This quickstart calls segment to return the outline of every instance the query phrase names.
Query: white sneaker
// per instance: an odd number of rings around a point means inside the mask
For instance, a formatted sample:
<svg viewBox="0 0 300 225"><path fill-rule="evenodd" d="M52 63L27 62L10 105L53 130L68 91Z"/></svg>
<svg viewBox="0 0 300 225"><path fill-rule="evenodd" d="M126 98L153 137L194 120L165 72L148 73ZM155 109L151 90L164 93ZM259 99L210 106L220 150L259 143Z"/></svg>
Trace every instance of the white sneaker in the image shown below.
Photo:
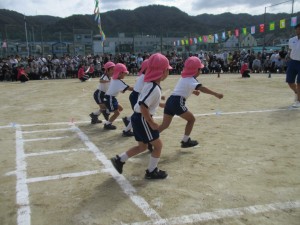
<svg viewBox="0 0 300 225"><path fill-rule="evenodd" d="M292 106L294 108L300 108L300 101L296 101Z"/></svg>
<svg viewBox="0 0 300 225"><path fill-rule="evenodd" d="M294 101L297 102L298 101L298 97L297 93L295 93L295 97Z"/></svg>

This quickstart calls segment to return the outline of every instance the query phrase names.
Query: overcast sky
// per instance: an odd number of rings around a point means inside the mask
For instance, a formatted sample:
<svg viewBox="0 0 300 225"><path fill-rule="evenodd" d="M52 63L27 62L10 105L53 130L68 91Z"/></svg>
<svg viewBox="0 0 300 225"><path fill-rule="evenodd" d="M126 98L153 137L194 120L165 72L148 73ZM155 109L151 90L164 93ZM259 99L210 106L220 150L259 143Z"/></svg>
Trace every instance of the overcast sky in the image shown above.
<svg viewBox="0 0 300 225"><path fill-rule="evenodd" d="M228 0L99 0L100 13L113 10L122 9L127 9L132 10L138 7L156 4L170 6L174 6L190 15L197 15L205 13L212 14L220 14L225 12L238 13L247 13L253 15L257 15L264 14L265 8L268 13L277 13L281 12L292 13L292 1L284 0L234 0L236 1ZM6 9L13 10L26 15L48 15L62 17L67 17L76 14L93 14L95 4L93 0L22 0L24 1L16 0L0 0L0 9ZM300 11L300 0L294 0L294 12ZM275 4L280 4L276 6Z"/></svg>

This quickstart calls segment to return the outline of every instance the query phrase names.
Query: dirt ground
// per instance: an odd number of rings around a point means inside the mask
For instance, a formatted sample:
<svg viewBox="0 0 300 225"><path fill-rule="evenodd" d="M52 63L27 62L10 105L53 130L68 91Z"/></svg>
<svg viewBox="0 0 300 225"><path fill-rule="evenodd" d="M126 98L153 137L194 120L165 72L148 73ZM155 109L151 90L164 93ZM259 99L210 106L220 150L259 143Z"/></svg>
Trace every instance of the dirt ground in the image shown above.
<svg viewBox="0 0 300 225"><path fill-rule="evenodd" d="M118 100L125 108L120 117L115 123L117 130L107 131L103 129L103 124L91 125L89 114L97 108L92 96L97 86L97 78L81 84L77 79L30 81L26 84L14 83L0 83L0 119L0 138L1 142L0 161L0 225L107 225L130 224L141 225L152 224L259 225L300 225L300 153L299 148L300 110L291 108L294 96L285 82L285 74L275 74L269 79L266 74L256 74L247 79L243 79L237 74L222 74L220 79L214 74L198 77L203 85L224 94L224 99L220 100L202 93L198 96L191 96L187 101L187 106L195 115L196 121L191 137L199 141L200 145L189 149L181 149L180 144L186 122L176 116L170 127L160 135L164 145L159 167L168 172L169 176L166 180L152 181L143 179L150 153L146 152L126 162L122 175L117 174L108 159L136 144L134 138L122 137L121 133L124 126L120 119L124 116L132 114L128 98L129 92L118 95ZM166 97L170 95L179 77L172 74L161 86ZM134 85L135 77L126 77L124 81L130 85ZM158 109L156 121L161 122L163 109Z"/></svg>

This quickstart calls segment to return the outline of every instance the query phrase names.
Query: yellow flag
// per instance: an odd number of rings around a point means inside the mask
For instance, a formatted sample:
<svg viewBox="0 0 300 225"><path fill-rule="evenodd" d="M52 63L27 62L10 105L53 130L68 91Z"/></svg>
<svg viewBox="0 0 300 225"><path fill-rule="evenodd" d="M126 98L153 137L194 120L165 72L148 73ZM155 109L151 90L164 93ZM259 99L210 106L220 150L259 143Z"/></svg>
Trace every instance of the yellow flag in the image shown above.
<svg viewBox="0 0 300 225"><path fill-rule="evenodd" d="M281 19L283 20L280 20L280 29L282 29L286 27L286 23L285 19Z"/></svg>

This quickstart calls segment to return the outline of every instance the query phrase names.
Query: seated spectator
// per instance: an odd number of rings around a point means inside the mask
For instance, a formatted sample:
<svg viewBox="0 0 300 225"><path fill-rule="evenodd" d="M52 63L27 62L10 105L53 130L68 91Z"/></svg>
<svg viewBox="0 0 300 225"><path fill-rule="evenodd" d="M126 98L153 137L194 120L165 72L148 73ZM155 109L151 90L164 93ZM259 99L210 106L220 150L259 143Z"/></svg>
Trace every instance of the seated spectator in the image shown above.
<svg viewBox="0 0 300 225"><path fill-rule="evenodd" d="M86 73L85 75L84 66L83 64L79 66L78 75L78 79L82 82L84 82L89 79L89 77Z"/></svg>
<svg viewBox="0 0 300 225"><path fill-rule="evenodd" d="M261 60L260 60L257 58L255 58L252 63L252 71L255 73L260 73L262 68L261 67Z"/></svg>
<svg viewBox="0 0 300 225"><path fill-rule="evenodd" d="M249 67L247 62L244 62L242 65L241 70L242 78L250 78L250 72Z"/></svg>

